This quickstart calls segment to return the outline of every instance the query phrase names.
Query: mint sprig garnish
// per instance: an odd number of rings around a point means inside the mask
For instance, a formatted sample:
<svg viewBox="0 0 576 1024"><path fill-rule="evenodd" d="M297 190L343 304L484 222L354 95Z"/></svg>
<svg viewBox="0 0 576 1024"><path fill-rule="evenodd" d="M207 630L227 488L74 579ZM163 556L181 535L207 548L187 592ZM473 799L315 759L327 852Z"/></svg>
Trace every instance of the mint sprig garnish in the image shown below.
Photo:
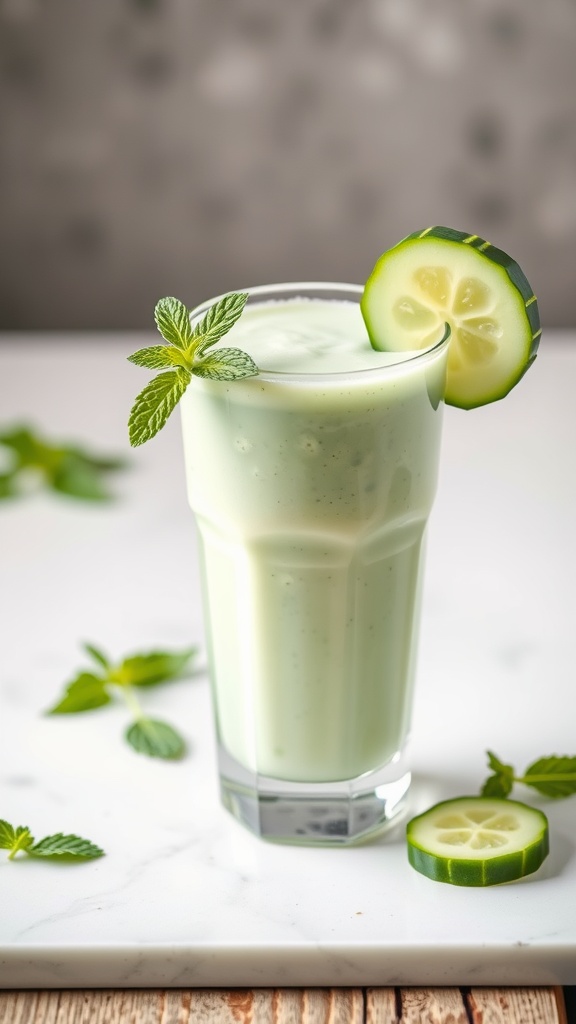
<svg viewBox="0 0 576 1024"><path fill-rule="evenodd" d="M135 688L152 686L181 677L189 667L191 660L196 653L196 647L177 652L155 651L131 655L116 663L112 662L106 654L92 644L85 644L83 648L97 666L90 671L81 671L68 683L60 700L49 710L47 714L72 714L92 710L110 703L116 695L121 695L130 711L133 721L124 734L126 739L136 752L167 760L179 760L186 752L186 744L180 734L169 724L149 717L145 714L136 695Z"/></svg>
<svg viewBox="0 0 576 1024"><path fill-rule="evenodd" d="M0 819L0 849L8 850L8 860L14 860L17 854L21 852L33 857L51 858L62 857L80 860L99 858L104 855L104 851L93 843L76 835L59 833L45 837L37 842L27 826L13 826L5 820Z"/></svg>
<svg viewBox="0 0 576 1024"><path fill-rule="evenodd" d="M229 332L242 313L248 297L247 293L230 293L210 307L203 318L192 328L190 310L179 300L173 297L162 298L156 305L155 318L158 329L167 344L151 346L137 351L127 358L136 365L164 371L149 382L136 398L129 417L129 436L132 446L141 445L153 437L163 427L191 381L193 375L220 381L231 381L255 375L260 371L248 354L237 348L224 348L206 355L207 351Z"/></svg>
<svg viewBox="0 0 576 1024"><path fill-rule="evenodd" d="M30 426L23 425L0 431L0 445L6 449L11 465L0 476L0 499L21 496L31 490L45 489L86 501L103 501L111 498L105 482L107 474L125 467L124 459L94 454L77 444L64 444L47 439Z"/></svg>
<svg viewBox="0 0 576 1024"><path fill-rule="evenodd" d="M487 751L489 767L493 773L486 779L481 790L482 796L508 797L516 783L531 787L546 796L556 799L564 798L576 793L576 757L563 755L559 756L552 755L540 758L531 764L522 775L517 775L513 766L502 762L492 751Z"/></svg>

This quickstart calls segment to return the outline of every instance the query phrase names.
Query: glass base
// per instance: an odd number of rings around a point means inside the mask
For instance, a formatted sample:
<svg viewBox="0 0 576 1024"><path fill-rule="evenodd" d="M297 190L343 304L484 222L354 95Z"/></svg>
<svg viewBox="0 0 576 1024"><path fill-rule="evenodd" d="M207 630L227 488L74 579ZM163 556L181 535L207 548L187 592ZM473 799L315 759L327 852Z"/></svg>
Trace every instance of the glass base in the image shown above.
<svg viewBox="0 0 576 1024"><path fill-rule="evenodd" d="M411 778L401 755L383 767L350 780L322 783L304 783L279 780L255 774L240 764L219 744L219 766L222 803L235 818L255 834L267 840L283 843L332 846L352 845L373 837L395 822L405 807Z"/></svg>

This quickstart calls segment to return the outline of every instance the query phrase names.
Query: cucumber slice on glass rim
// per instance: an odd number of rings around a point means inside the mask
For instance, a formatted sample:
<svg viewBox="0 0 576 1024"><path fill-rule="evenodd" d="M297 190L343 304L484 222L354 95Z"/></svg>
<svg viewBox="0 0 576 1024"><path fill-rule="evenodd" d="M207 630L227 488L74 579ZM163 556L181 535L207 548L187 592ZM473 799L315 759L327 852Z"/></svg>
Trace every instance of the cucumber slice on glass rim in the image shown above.
<svg viewBox="0 0 576 1024"><path fill-rule="evenodd" d="M447 404L469 409L501 399L515 386L536 358L541 331L537 300L522 270L508 255L478 236L444 227L431 227L410 235L380 257L366 283L360 305L372 345L376 350L393 351L425 349L437 342L443 322L451 327L445 400Z"/></svg>
<svg viewBox="0 0 576 1024"><path fill-rule="evenodd" d="M414 868L431 879L463 886L487 886L516 880L537 870L549 852L548 824L546 816L539 810L522 803L506 799L471 796L452 799L439 803L410 821L407 826L408 860Z"/></svg>

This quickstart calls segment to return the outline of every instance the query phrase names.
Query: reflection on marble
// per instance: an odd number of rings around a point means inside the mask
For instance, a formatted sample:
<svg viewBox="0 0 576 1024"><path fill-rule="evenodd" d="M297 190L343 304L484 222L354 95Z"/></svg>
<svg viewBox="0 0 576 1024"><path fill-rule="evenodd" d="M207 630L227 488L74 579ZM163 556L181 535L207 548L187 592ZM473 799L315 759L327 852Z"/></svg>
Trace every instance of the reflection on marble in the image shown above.
<svg viewBox="0 0 576 1024"><path fill-rule="evenodd" d="M572 324L572 269L576 262L576 63L576 6L566 0L488 0L473 4L442 0L432 6L423 0L309 0L304 4L271 5L264 0L197 0L192 4L171 4L161 0L42 3L38 0L4 0L0 5L0 115L3 125L0 171L4 245L11 255L0 281L0 327L129 327L149 325L154 302L161 294L179 294L190 304L228 289L279 280L365 280L378 254L412 230L441 222L485 236L520 259L542 302L545 324Z"/></svg>
<svg viewBox="0 0 576 1024"><path fill-rule="evenodd" d="M0 503L2 662L0 694L0 817L29 825L38 836L60 830L76 832L104 846L105 858L77 866L0 858L0 985L4 987L463 984L576 984L576 799L555 803L534 798L550 817L552 853L539 871L522 882L484 890L468 890L431 882L408 867L401 824L385 838L358 848L329 850L266 845L241 828L218 804L208 685L204 675L151 690L142 697L150 711L178 724L192 747L190 756L177 765L136 756L120 739L125 712L110 706L80 717L52 719L41 714L82 659L78 643L87 637L115 654L158 644L176 647L203 640L192 523L185 499L177 416L156 440L131 456L131 469L118 484L121 499L113 506L93 508L43 494L18 503ZM521 768L543 753L574 753L573 602L576 550L573 528L576 468L572 453L576 414L572 396L576 347L546 335L536 366L507 401L467 414L447 409L440 486L430 532L419 677L412 743L414 774L412 812L452 795L477 791L485 775L485 747ZM136 339L0 346L0 377L21 383L6 394L2 414L10 420L32 417L61 437L77 437L111 451L123 448L126 415L138 372L124 361Z"/></svg>

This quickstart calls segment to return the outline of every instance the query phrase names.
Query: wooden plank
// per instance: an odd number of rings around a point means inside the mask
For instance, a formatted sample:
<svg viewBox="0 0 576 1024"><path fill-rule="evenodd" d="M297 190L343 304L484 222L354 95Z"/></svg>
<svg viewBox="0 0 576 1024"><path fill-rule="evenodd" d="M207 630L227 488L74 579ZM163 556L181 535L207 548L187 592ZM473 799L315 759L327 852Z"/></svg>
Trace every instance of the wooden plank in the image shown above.
<svg viewBox="0 0 576 1024"><path fill-rule="evenodd" d="M119 990L24 992L0 992L0 1024L364 1024L364 1003L362 989L308 989L200 990Z"/></svg>
<svg viewBox="0 0 576 1024"><path fill-rule="evenodd" d="M468 993L467 1000L473 1024L566 1024L566 1013L562 989L544 988L474 988Z"/></svg>
<svg viewBox="0 0 576 1024"><path fill-rule="evenodd" d="M457 988L433 988L425 989L413 988L407 989L401 989L402 1024L468 1024L468 1016L461 991Z"/></svg>
<svg viewBox="0 0 576 1024"><path fill-rule="evenodd" d="M75 990L71 991L46 991L0 992L0 1024L189 1024L190 994L173 991L165 992L142 990L100 990L92 991Z"/></svg>
<svg viewBox="0 0 576 1024"><path fill-rule="evenodd" d="M0 1024L365 1024L414 1024L522 1024L567 1024L563 996L561 988L473 988L464 997L458 988L403 989L371 988L366 991L366 1016L362 989L352 989L126 990L0 992Z"/></svg>
<svg viewBox="0 0 576 1024"><path fill-rule="evenodd" d="M397 1024L398 1019L397 1012L397 1001L396 990L393 988L369 988L366 992L366 1024Z"/></svg>

